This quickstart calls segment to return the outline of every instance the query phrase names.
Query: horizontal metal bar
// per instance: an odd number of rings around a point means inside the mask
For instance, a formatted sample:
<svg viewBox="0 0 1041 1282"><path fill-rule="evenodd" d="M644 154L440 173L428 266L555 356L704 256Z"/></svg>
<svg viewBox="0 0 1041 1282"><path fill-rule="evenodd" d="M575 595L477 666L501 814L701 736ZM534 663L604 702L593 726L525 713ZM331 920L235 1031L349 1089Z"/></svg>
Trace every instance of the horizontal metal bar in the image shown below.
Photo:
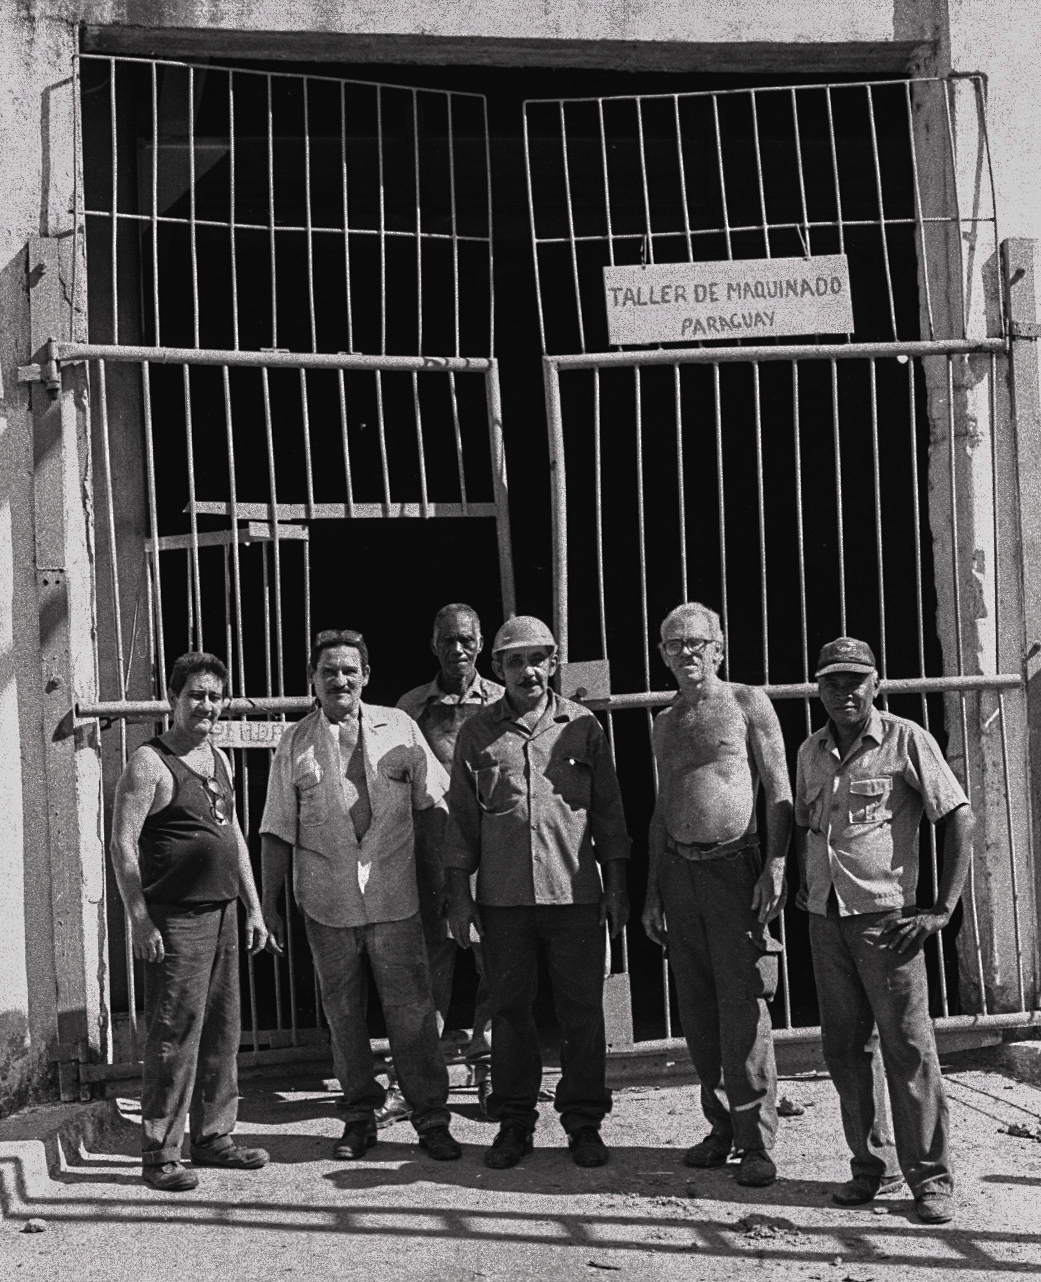
<svg viewBox="0 0 1041 1282"><path fill-rule="evenodd" d="M888 694L921 694L994 689L1017 689L1023 686L1023 676L1016 674L994 674L882 680L880 684L880 692ZM640 709L671 704L677 696L675 691L609 695L605 698L586 700L590 705L599 709ZM761 687L770 699L777 700L816 697L818 691L816 683L768 684Z"/></svg>
<svg viewBox="0 0 1041 1282"><path fill-rule="evenodd" d="M160 552L176 550L189 550L194 546L202 547L213 546L229 546L237 540L240 544L272 541L274 537L270 523L251 521L248 528L240 528L236 531L219 531L203 532L195 536L189 534L162 536L158 540L146 539L145 544L146 553L151 554L156 545ZM285 525L279 528L277 532L279 540L309 540L309 531L306 526Z"/></svg>
<svg viewBox="0 0 1041 1282"><path fill-rule="evenodd" d="M637 242L681 239L724 235L728 229L732 236L739 233L763 233L764 224L759 222L725 227L700 227L665 229L648 232L612 232L576 233L575 237L555 236L538 236L537 241L538 247L559 244L604 242ZM952 215L933 216L830 220L813 220L793 222L767 222L765 228L771 232L789 230L811 231L816 228L832 228L910 226L934 224L984 224L997 222L993 215L959 219ZM689 266L688 260L681 260L676 266ZM119 217L148 217L123 214Z"/></svg>
<svg viewBox="0 0 1041 1282"><path fill-rule="evenodd" d="M299 521L309 519L365 519L404 518L411 519L431 517L453 518L470 517L494 518L497 514L495 503L467 503L465 509L461 503L428 502L425 511L420 503L394 502L389 504L356 502L352 505L332 503L296 504L275 504L275 513L278 521ZM241 519L262 519L270 516L272 505L264 503L239 503L235 507ZM230 515L232 508L227 502L195 502L194 508L196 515L217 516ZM187 513L191 510L190 506L183 509Z"/></svg>
<svg viewBox="0 0 1041 1282"><path fill-rule="evenodd" d="M941 356L954 354L1003 353L1008 349L1005 338L982 338L883 343L799 344L770 346L678 348L555 355L543 356L544 362L561 370L588 369L616 366L627 367L654 365L705 364L776 361L789 361Z"/></svg>
<svg viewBox="0 0 1041 1282"><path fill-rule="evenodd" d="M495 358L467 357L370 355L358 353L299 353L284 351L156 347L57 342L52 345L58 362L90 361L125 362L159 364L223 366L235 367L424 372L464 372L487 373L495 364Z"/></svg>
<svg viewBox="0 0 1041 1282"><path fill-rule="evenodd" d="M135 720L159 719L169 714L169 704L160 700L119 701L76 703L75 714L80 719L100 718L114 720L122 719ZM252 698L247 697L233 698L224 710L224 717L276 715L310 711L316 704L311 696L273 696Z"/></svg>
<svg viewBox="0 0 1041 1282"><path fill-rule="evenodd" d="M179 217L164 215L139 214L121 211L81 209L77 211L80 216L111 220L161 224L195 227L206 227L238 231L255 231L270 235L272 227L268 224L233 222L225 220ZM345 232L351 237L364 236L441 241L451 243L471 243L490 246L490 237L463 233L454 236L449 232L433 232L420 229L400 230L360 227L352 224ZM335 235L341 238L345 235L344 227L308 226L275 222L273 231L307 235L318 234ZM954 221L949 219L938 219L935 221ZM876 221L867 225L877 225Z"/></svg>

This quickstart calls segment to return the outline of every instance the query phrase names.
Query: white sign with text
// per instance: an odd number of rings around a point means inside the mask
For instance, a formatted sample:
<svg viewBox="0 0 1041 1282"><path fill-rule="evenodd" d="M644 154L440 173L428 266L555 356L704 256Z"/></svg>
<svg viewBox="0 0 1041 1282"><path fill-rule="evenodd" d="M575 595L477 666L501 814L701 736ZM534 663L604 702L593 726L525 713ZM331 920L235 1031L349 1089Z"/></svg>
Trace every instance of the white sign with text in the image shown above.
<svg viewBox="0 0 1041 1282"><path fill-rule="evenodd" d="M851 333L853 328L848 261L845 253L801 258L737 260L603 268L610 345L615 346L715 340L757 340L779 336Z"/></svg>

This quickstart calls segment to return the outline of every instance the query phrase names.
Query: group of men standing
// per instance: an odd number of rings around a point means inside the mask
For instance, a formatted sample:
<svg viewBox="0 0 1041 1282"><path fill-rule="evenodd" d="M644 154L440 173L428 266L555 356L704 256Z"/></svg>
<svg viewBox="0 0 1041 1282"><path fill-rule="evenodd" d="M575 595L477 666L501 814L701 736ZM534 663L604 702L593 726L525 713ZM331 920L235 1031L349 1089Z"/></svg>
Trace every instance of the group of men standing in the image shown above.
<svg viewBox="0 0 1041 1282"><path fill-rule="evenodd" d="M117 789L111 849L138 956L145 962L144 1179L167 1192L196 1186L197 1178L180 1160L187 1115L193 1164L262 1167L268 1154L233 1141L238 1002L234 899L243 898L250 951L285 947L280 898L289 869L317 972L346 1116L333 1156L356 1159L374 1144L388 1093L376 1078L366 1022L367 956L385 1016L396 1081L422 1148L437 1161L462 1155L449 1127L448 1075L441 1049L457 947L474 947L479 981L470 1056L492 1064L480 1098L500 1128L483 1161L494 1169L514 1166L532 1147L543 1068L533 1012L540 954L545 957L561 1032L561 1073L554 1099L575 1164L595 1167L609 1160L600 1125L610 1110L602 997L606 940L626 925L629 839L610 747L595 716L553 691L557 643L544 622L526 615L507 620L491 644L498 685L477 674L481 624L471 607L451 604L436 615L432 642L440 673L387 709L362 701L370 673L367 643L355 630L320 631L308 659L317 708L287 729L274 756L261 826L263 897L259 900L235 812L230 762L209 740L227 694L227 671L211 654L182 655L169 679L172 728L135 752ZM779 722L763 690L719 678L724 641L718 615L698 603L672 610L661 626L660 652L678 687L676 699L656 720L652 737L660 790L650 829L644 928L668 953L710 1134L684 1154L692 1167L721 1166L738 1153L737 1181L757 1187L775 1180L776 1076L768 1006L776 988L780 945L768 928L785 903L785 867L794 818L800 906L808 910L825 1057L839 1094L853 1177L833 1195L844 1206L864 1202L907 1179L923 1222L952 1218L946 1106L929 1016L922 943L950 919L967 872L973 823L966 798L926 730L874 707L879 680L870 647L845 636L823 647L817 667L819 693L830 720L799 751L794 809ZM935 906L917 911L918 829L923 811L932 823L948 817L943 873ZM759 787L765 798L765 833L756 830ZM890 1138L881 1065L892 1106L895 1142Z"/></svg>

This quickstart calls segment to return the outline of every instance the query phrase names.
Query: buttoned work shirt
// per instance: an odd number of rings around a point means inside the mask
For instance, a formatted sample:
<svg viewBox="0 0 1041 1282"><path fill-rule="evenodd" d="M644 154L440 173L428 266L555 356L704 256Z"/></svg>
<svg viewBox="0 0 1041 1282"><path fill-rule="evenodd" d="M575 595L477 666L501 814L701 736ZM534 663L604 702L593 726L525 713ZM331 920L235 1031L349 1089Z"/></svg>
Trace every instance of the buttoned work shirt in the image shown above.
<svg viewBox="0 0 1041 1282"><path fill-rule="evenodd" d="M449 794L449 817L444 849L444 866L477 874L477 903L494 906L562 905L598 902L602 892L598 863L628 857L630 846L618 783L606 738L596 718L583 707L552 694L542 718L530 731L518 720L505 697L472 717L459 732Z"/></svg>
<svg viewBox="0 0 1041 1282"><path fill-rule="evenodd" d="M923 813L933 824L968 801L931 734L915 723L875 708L863 733L841 761L830 723L804 741L798 752L794 822L809 830L806 837L806 873L809 911L826 915L829 890L833 885L841 916L901 909L915 904L919 865L919 828Z"/></svg>
<svg viewBox="0 0 1041 1282"><path fill-rule="evenodd" d="M362 704L360 710L360 742L372 815L370 824L360 840L356 837L345 788L347 763L340 751L339 730L319 708L286 731L273 758L261 830L293 845L293 887L299 905L306 914L326 926L350 927L411 917L419 908L415 869L413 811L443 805L449 779L414 721L400 710Z"/></svg>
<svg viewBox="0 0 1041 1282"><path fill-rule="evenodd" d="M503 686L476 673L469 687L459 695L445 692L441 688L437 678L406 693L398 700L397 707L406 712L416 721L439 761L450 772L459 731L464 723L482 708L497 701L505 694Z"/></svg>

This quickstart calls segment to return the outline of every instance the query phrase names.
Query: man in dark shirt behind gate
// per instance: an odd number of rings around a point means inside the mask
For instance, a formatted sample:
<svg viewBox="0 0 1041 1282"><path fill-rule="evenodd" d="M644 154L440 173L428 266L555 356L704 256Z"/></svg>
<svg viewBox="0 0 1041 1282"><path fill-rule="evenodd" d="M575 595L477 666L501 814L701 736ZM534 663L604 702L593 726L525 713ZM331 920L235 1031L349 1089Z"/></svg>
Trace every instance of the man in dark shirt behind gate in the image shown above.
<svg viewBox="0 0 1041 1282"><path fill-rule="evenodd" d="M492 1089L487 1108L501 1128L484 1161L494 1169L512 1167L531 1149L543 1063L531 1007L536 996L539 948L545 952L561 1029L561 1076L554 1099L576 1165L600 1166L609 1159L598 1129L612 1102L605 1082L606 1046L602 1003L606 922L613 937L624 927L628 912L625 873L630 844L610 750L598 721L588 710L556 695L549 686L557 665L555 638L543 622L523 615L504 623L493 642L493 670L507 685L504 697L469 719L459 732L451 779L444 863L448 874L450 925L461 946L482 938L492 1006ZM470 877L476 871L477 904L471 895Z"/></svg>
<svg viewBox="0 0 1041 1282"><path fill-rule="evenodd" d="M193 1165L253 1170L268 1163L264 1149L237 1146L231 1138L238 1112L237 1058L240 1036L237 899L241 897L246 907L246 941L251 953L261 952L268 940L245 841L236 818L230 763L210 740L228 694L228 671L212 654L191 651L176 660L167 685L173 725L134 752L118 783L114 803L111 848L114 871L129 919L134 955L144 963L145 1042L142 1101L143 1181L167 1193L196 1188L199 1178L180 1161L187 1116Z"/></svg>

